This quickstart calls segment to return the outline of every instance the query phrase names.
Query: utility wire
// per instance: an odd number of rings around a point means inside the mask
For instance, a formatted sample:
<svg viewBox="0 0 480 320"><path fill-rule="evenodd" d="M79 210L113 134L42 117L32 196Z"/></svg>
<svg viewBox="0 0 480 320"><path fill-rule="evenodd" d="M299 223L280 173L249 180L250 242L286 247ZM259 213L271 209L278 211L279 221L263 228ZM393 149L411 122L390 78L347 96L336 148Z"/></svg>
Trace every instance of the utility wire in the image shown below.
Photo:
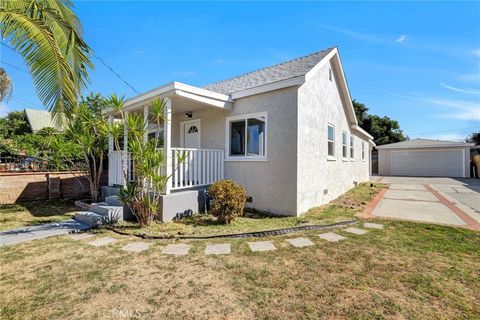
<svg viewBox="0 0 480 320"><path fill-rule="evenodd" d="M111 72L118 78L123 82L133 91L137 94L139 93L135 88L109 65L104 61L104 59L92 52L93 56L98 60ZM6 47L15 52L16 52L12 47L2 42L0 42L0 44ZM15 68L19 69L23 71L30 72L26 70L19 67L17 67L6 62L3 62Z"/></svg>
<svg viewBox="0 0 480 320"><path fill-rule="evenodd" d="M5 61L1 59L0 58L0 62L6 65L9 65L11 67L27 73L29 73L29 71L23 68L10 63Z"/></svg>

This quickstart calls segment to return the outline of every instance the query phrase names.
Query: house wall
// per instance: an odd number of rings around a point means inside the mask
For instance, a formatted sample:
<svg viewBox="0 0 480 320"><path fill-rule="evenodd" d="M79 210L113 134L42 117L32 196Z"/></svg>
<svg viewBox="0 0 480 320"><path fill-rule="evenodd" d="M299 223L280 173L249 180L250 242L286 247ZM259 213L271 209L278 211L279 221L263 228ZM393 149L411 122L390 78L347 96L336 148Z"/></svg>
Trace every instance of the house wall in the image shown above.
<svg viewBox="0 0 480 320"><path fill-rule="evenodd" d="M346 131L349 137L351 131L341 101L335 77L330 82L329 77L329 68L335 68L328 63L298 89L298 133L297 200L297 213L302 213L313 207L327 203L336 198L354 186L354 182L363 182L369 180L370 163L370 148L367 138L354 133L354 160L342 160L342 131ZM329 122L335 126L335 155L334 160L327 160L327 126ZM361 141L365 141L365 161L361 159Z"/></svg>
<svg viewBox="0 0 480 320"><path fill-rule="evenodd" d="M378 174L386 176L392 175L391 168L392 155L392 151L410 151L414 152L425 151L431 151L438 150L441 154L441 150L463 150L465 155L464 160L464 177L470 177L470 147L451 147L449 148L418 148L386 149L378 149Z"/></svg>
<svg viewBox="0 0 480 320"><path fill-rule="evenodd" d="M201 119L201 148L225 149L226 131L226 117L261 112L268 112L267 129L267 161L225 161L225 178L234 180L245 187L252 200L248 205L256 209L282 215L293 215L297 214L296 199L296 175L297 169L296 162L297 138L296 134L297 128L297 87L292 87L247 97L235 100L232 111L217 110L213 109L193 110L193 115L191 119L187 118L184 113L173 113L172 118L172 146L180 146L180 122L190 120Z"/></svg>

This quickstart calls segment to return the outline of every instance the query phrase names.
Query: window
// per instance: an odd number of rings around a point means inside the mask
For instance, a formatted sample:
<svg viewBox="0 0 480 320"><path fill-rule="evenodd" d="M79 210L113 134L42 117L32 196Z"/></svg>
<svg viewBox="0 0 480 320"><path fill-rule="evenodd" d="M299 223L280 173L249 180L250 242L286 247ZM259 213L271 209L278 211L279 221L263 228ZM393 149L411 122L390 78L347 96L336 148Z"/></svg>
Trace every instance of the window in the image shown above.
<svg viewBox="0 0 480 320"><path fill-rule="evenodd" d="M266 124L267 116L266 112L257 114L247 115L227 118L228 140L228 156L231 158L248 158L253 159L266 158L266 142L267 126Z"/></svg>
<svg viewBox="0 0 480 320"><path fill-rule="evenodd" d="M353 159L354 157L354 136L350 135L350 158Z"/></svg>
<svg viewBox="0 0 480 320"><path fill-rule="evenodd" d="M328 156L334 157L335 155L335 141L334 126L329 124L328 125L328 130L327 134L328 144Z"/></svg>
<svg viewBox="0 0 480 320"><path fill-rule="evenodd" d="M362 160L365 160L365 143L366 142L362 141L361 148L361 154Z"/></svg>
<svg viewBox="0 0 480 320"><path fill-rule="evenodd" d="M343 158L347 158L347 133L344 131L342 131L342 156Z"/></svg>

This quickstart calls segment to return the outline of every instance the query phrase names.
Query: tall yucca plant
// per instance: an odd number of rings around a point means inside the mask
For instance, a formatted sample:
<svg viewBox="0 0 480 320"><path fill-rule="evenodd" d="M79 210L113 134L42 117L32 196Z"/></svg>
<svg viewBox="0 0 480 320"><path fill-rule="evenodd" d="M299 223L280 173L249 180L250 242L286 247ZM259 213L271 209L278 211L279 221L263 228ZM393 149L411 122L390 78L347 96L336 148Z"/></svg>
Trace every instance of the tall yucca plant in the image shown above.
<svg viewBox="0 0 480 320"><path fill-rule="evenodd" d="M88 68L93 69L93 65L91 61L91 50L81 37L83 32L80 22L72 10L74 4L69 0L0 0L0 35L10 43L14 49L22 55L31 73L38 96L47 109L57 115L61 113L69 115L77 104L78 97L89 81Z"/></svg>

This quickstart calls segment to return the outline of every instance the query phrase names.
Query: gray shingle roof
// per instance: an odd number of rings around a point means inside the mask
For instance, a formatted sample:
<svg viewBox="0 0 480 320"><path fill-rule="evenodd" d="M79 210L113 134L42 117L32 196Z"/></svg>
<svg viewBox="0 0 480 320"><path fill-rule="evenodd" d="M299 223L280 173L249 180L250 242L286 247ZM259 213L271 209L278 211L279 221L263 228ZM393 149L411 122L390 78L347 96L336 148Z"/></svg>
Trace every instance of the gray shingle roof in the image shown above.
<svg viewBox="0 0 480 320"><path fill-rule="evenodd" d="M457 147L467 146L471 146L474 144L467 143L460 141L448 141L442 140L424 139L418 138L416 139L403 141L401 142L382 145L378 146L377 149L386 148L384 149L393 148L422 148L443 147L452 147L459 146Z"/></svg>
<svg viewBox="0 0 480 320"><path fill-rule="evenodd" d="M229 94L240 91L275 82L292 78L306 74L311 69L335 48L329 48L322 51L312 53L308 55L267 67L241 75L207 85L202 88L224 94Z"/></svg>

